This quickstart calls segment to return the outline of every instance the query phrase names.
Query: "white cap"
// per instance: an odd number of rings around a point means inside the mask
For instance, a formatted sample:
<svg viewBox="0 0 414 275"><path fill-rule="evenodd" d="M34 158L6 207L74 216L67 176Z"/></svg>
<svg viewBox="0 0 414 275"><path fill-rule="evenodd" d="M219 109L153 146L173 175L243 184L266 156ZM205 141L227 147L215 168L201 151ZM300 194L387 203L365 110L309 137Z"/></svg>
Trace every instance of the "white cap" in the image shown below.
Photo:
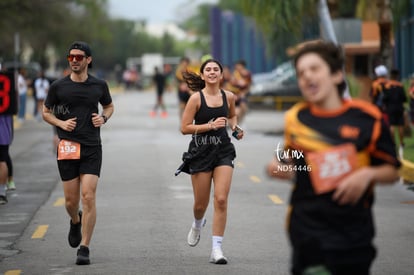
<svg viewBox="0 0 414 275"><path fill-rule="evenodd" d="M375 68L375 73L377 77L386 76L387 76L388 72L387 68L383 65L380 65Z"/></svg>

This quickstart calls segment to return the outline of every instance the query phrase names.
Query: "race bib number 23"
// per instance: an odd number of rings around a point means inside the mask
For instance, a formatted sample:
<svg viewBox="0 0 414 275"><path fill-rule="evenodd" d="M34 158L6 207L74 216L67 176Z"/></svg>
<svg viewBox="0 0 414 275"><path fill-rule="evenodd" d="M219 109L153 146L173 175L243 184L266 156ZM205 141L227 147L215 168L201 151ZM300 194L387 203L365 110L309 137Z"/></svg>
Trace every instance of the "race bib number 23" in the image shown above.
<svg viewBox="0 0 414 275"><path fill-rule="evenodd" d="M73 160L80 159L80 143L63 139L59 141L58 150L58 160Z"/></svg>

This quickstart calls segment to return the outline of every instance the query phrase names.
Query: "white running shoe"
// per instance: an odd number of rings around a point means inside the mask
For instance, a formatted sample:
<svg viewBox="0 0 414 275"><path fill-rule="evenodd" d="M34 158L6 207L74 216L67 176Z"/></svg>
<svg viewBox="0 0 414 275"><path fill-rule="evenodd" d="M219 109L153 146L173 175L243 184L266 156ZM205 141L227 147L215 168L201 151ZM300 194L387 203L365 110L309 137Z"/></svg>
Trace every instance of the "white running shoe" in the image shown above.
<svg viewBox="0 0 414 275"><path fill-rule="evenodd" d="M221 248L214 248L212 251L210 259L210 263L219 264L227 264L227 259L223 254L223 252Z"/></svg>
<svg viewBox="0 0 414 275"><path fill-rule="evenodd" d="M197 245L200 239L200 236L201 228L195 228L192 226L188 234L187 239L188 244L193 247ZM204 227L206 223L206 219L204 218L203 217L202 226L203 227Z"/></svg>
<svg viewBox="0 0 414 275"><path fill-rule="evenodd" d="M10 191L16 190L16 187L14 181L8 181L7 184L7 190Z"/></svg>

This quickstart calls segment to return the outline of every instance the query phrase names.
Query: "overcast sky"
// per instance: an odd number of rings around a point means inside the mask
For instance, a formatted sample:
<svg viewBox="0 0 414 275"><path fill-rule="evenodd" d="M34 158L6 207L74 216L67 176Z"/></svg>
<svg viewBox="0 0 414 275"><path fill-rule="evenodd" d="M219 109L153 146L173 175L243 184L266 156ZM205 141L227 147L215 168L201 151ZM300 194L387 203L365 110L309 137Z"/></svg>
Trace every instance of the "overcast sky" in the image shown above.
<svg viewBox="0 0 414 275"><path fill-rule="evenodd" d="M195 6L201 3L217 3L217 0L109 0L109 14L114 17L120 17L133 20L140 20L145 19L150 24L157 24L171 22L177 22L182 17L193 11Z"/></svg>

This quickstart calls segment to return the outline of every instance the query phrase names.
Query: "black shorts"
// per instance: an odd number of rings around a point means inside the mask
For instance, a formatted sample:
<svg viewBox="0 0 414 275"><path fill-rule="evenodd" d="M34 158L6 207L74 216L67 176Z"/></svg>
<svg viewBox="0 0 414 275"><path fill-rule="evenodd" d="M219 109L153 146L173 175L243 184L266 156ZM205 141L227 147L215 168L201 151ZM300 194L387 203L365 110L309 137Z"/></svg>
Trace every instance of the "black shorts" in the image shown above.
<svg viewBox="0 0 414 275"><path fill-rule="evenodd" d="M398 111L389 111L388 114L389 124L392 126L403 126L404 124L404 111L400 111L396 110Z"/></svg>
<svg viewBox="0 0 414 275"><path fill-rule="evenodd" d="M373 262L376 257L377 253L376 248L372 246L366 246L364 247L356 248L343 251L325 251L325 258L326 264L329 270L334 274L341 274L345 275L352 274L362 274L366 275L370 274L370 270Z"/></svg>
<svg viewBox="0 0 414 275"><path fill-rule="evenodd" d="M312 249L294 248L292 260L292 274L297 275L302 275L305 269L310 266L323 265L333 274L338 275L348 275L352 274L359 275L366 275L370 274L370 270L377 253L376 248L371 245L362 247L339 250L322 250L315 244Z"/></svg>
<svg viewBox="0 0 414 275"><path fill-rule="evenodd" d="M97 146L87 146L81 145L81 155L79 160L58 160L57 162L60 175L62 181L66 181L71 180L78 177L82 174L90 174L100 176L100 174L102 163L102 149L101 145Z"/></svg>
<svg viewBox="0 0 414 275"><path fill-rule="evenodd" d="M9 152L9 145L0 145L0 162L6 162L8 158Z"/></svg>
<svg viewBox="0 0 414 275"><path fill-rule="evenodd" d="M235 148L233 144L229 142L230 143L226 143L218 145L211 145L199 155L194 159L189 162L189 170L190 174L194 174L200 172L206 172L213 171L216 167L221 166L229 166L234 168L234 160L236 156Z"/></svg>
<svg viewBox="0 0 414 275"><path fill-rule="evenodd" d="M182 91L178 90L178 94L179 102L182 103L187 103L190 97L190 96L189 92L186 91Z"/></svg>

